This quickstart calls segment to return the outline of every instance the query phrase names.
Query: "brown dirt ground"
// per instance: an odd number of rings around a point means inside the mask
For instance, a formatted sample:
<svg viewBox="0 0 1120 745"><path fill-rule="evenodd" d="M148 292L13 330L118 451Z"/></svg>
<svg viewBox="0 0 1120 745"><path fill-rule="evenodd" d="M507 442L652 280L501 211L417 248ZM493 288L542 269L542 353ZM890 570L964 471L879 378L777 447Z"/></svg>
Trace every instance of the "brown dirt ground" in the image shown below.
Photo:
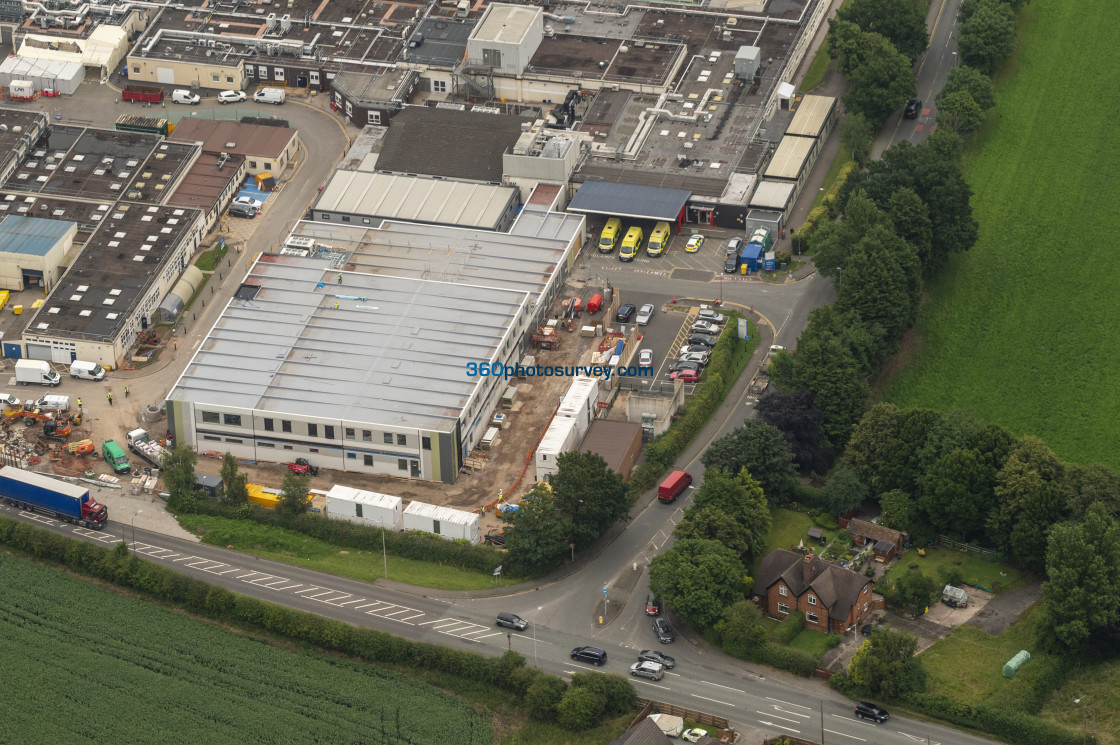
<svg viewBox="0 0 1120 745"><path fill-rule="evenodd" d="M905 332L899 343L899 351L889 358L872 382L871 390L873 398L877 399L886 385L895 375L909 364L914 355L920 351L924 342L923 338L912 328Z"/></svg>

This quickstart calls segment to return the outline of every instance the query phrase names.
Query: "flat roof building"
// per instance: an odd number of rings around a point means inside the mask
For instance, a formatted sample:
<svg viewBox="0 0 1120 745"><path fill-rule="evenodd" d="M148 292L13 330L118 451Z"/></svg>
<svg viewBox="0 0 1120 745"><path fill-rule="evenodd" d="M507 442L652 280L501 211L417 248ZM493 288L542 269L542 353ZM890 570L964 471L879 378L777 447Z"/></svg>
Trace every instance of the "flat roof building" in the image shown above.
<svg viewBox="0 0 1120 745"><path fill-rule="evenodd" d="M19 291L36 285L47 291L54 286L63 270L60 266L73 244L77 229L75 224L71 222L17 215L0 216L0 289Z"/></svg>
<svg viewBox="0 0 1120 745"><path fill-rule="evenodd" d="M532 297L524 290L358 271L349 262L343 271L320 253L314 259L266 253L257 261L168 396L169 422L179 441L201 449L225 449L239 457L280 463L304 456L320 467L449 482L456 480L464 458L480 439L505 387L502 378L471 376L470 363L515 362L521 336L526 332Z"/></svg>
<svg viewBox="0 0 1120 745"><path fill-rule="evenodd" d="M215 120L183 117L172 133L170 139L180 142L201 142L202 150L240 156L246 159L246 174L251 175L267 172L279 176L294 157L299 146L299 137L297 129Z"/></svg>
<svg viewBox="0 0 1120 745"><path fill-rule="evenodd" d="M519 193L516 188L417 176L348 170L336 170L312 207L313 220L325 222L345 222L371 224L385 219L503 231L512 223L520 203Z"/></svg>

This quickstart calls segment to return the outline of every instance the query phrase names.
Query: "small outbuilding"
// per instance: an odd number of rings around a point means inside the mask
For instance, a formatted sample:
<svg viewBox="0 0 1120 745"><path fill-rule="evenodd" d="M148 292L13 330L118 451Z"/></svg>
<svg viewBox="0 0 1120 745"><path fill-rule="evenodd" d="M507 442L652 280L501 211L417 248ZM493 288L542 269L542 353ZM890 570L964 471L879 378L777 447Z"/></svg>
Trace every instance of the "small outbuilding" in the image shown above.
<svg viewBox="0 0 1120 745"><path fill-rule="evenodd" d="M578 447L579 452L592 452L601 456L606 462L609 468L627 479L640 456L642 447L642 428L640 422L630 422L602 419L594 419L590 424L586 433Z"/></svg>
<svg viewBox="0 0 1120 745"><path fill-rule="evenodd" d="M425 503L413 500L405 509L403 515L403 526L405 530L416 530L434 534L449 540L466 540L473 544L481 543L480 519L478 514Z"/></svg>
<svg viewBox="0 0 1120 745"><path fill-rule="evenodd" d="M962 588L955 587L951 585L945 585L943 589L942 602L951 607L958 608L963 608L967 607L968 599L968 593Z"/></svg>

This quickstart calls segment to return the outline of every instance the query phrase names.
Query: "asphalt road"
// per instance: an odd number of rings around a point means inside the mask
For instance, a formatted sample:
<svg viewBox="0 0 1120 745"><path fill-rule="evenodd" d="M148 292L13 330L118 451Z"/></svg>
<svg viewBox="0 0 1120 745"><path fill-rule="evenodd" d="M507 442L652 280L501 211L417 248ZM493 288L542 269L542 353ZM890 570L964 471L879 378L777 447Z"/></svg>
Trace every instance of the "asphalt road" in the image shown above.
<svg viewBox="0 0 1120 745"><path fill-rule="evenodd" d="M878 158L882 152L899 140L906 140L916 144L926 138L935 129L936 113L934 99L945 83L950 70L959 64L956 40L956 21L961 0L938 0L932 4L927 19L927 27L930 31L930 42L926 52L917 62L917 97L923 101L923 107L917 119L909 120L903 119L901 110L885 124L876 137L872 150L872 157Z"/></svg>

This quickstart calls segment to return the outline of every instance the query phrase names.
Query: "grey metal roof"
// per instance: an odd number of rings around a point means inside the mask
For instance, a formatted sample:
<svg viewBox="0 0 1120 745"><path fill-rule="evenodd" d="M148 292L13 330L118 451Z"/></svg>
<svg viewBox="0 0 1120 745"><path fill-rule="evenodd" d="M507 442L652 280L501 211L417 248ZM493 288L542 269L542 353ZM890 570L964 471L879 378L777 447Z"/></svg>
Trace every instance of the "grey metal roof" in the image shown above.
<svg viewBox="0 0 1120 745"><path fill-rule="evenodd" d="M76 232L76 224L72 222L15 215L0 216L0 253L44 256L62 239L69 233Z"/></svg>
<svg viewBox="0 0 1120 745"><path fill-rule="evenodd" d="M693 192L688 190L599 181L587 181L582 184L567 208L572 212L616 215L643 219L675 221Z"/></svg>
<svg viewBox="0 0 1120 745"><path fill-rule="evenodd" d="M503 179L503 153L511 150L521 135L521 126L525 120L515 116L443 109L421 106L405 106L390 122L389 130L382 143L377 165L378 170L423 174L497 183Z"/></svg>
<svg viewBox="0 0 1120 745"><path fill-rule="evenodd" d="M817 142L815 138L787 135L782 138L770 162L763 173L764 177L794 180L798 179L801 175L810 153Z"/></svg>
<svg viewBox="0 0 1120 745"><path fill-rule="evenodd" d="M409 40L410 44L415 41L417 34L423 35L423 42L417 47L404 46L400 58L410 63L421 64L455 66L459 64L465 56L468 39L475 27L475 20L457 21L444 18L425 18L416 28Z"/></svg>
<svg viewBox="0 0 1120 745"><path fill-rule="evenodd" d="M819 136L832 111L836 105L836 99L828 96L806 95L801 101L786 131L788 135L815 137Z"/></svg>
<svg viewBox="0 0 1120 745"><path fill-rule="evenodd" d="M375 227L299 221L291 235L315 238L318 247L347 255L348 265L358 271L372 274L433 280L485 287L496 287L538 294L544 291L560 263L565 260L569 243L583 225L570 223L564 227L571 232L551 238L531 237L482 230L386 221Z"/></svg>
<svg viewBox="0 0 1120 745"><path fill-rule="evenodd" d="M496 229L518 191L514 188L425 177L358 171L337 170L323 189L314 206L314 211L333 212L390 219L401 219L427 223Z"/></svg>
<svg viewBox="0 0 1120 745"><path fill-rule="evenodd" d="M353 422L416 427L436 431L450 431L482 378L467 377L466 362L489 361L528 298L526 292L343 271L343 284L336 282L337 271L324 259L266 254L251 269L243 285L258 285L260 290L231 300L169 395L169 400Z"/></svg>

